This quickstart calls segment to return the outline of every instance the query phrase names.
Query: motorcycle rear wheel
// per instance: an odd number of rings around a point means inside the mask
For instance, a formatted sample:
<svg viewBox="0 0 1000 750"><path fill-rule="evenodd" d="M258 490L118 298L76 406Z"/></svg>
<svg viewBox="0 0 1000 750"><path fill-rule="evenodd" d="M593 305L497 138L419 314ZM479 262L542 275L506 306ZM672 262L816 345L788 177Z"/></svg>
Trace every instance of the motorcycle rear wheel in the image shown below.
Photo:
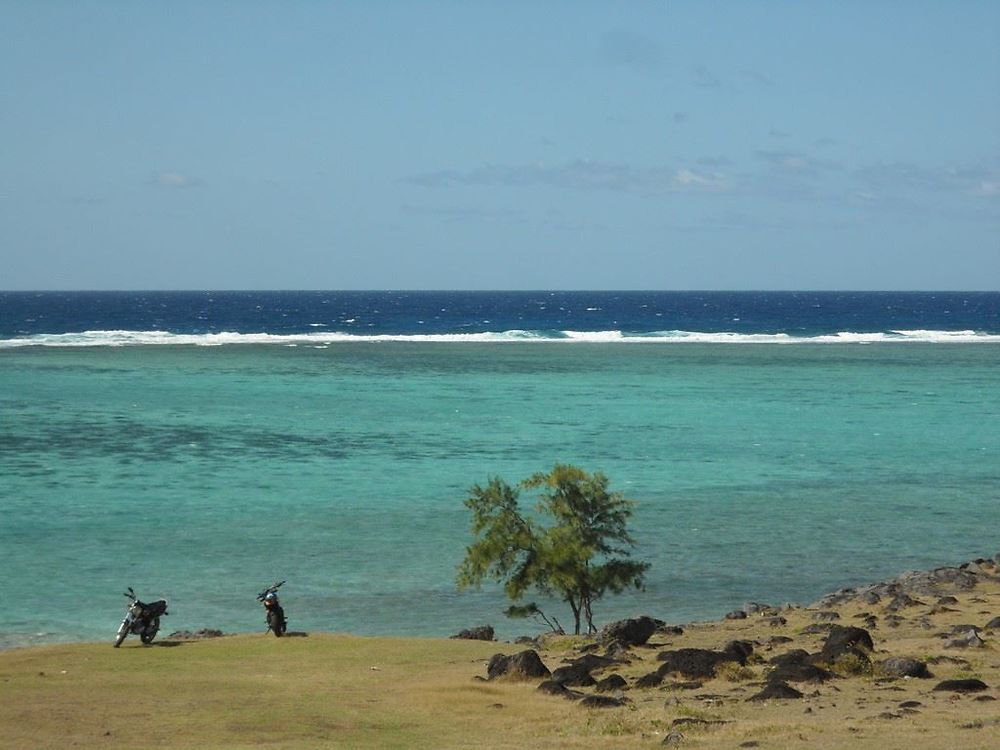
<svg viewBox="0 0 1000 750"><path fill-rule="evenodd" d="M281 618L278 612L270 609L267 614L267 624L269 629L273 632L276 637L281 637L283 633Z"/></svg>
<svg viewBox="0 0 1000 750"><path fill-rule="evenodd" d="M155 618L153 621L140 636L142 643L147 645L151 643L157 634L159 627L159 618Z"/></svg>

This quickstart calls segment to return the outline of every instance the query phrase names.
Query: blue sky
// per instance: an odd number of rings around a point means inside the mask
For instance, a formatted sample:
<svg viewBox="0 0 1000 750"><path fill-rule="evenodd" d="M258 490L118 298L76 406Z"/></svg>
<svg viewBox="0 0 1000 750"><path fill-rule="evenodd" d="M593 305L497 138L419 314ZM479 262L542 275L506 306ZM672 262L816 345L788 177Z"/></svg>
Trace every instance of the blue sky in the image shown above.
<svg viewBox="0 0 1000 750"><path fill-rule="evenodd" d="M0 2L0 287L8 289L420 289L1000 289L1000 2L825 2L27 2Z"/></svg>

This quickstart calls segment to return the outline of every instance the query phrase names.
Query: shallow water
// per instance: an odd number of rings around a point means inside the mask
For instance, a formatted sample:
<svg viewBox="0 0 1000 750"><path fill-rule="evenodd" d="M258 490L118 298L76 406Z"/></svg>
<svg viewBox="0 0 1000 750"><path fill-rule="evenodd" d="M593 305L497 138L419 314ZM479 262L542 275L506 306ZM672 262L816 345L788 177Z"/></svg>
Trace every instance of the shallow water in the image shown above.
<svg viewBox="0 0 1000 750"><path fill-rule="evenodd" d="M1000 346L988 344L762 345L623 346L615 344L344 342L321 348L274 346L25 347L0 352L0 570L5 571L5 605L0 611L0 644L111 638L122 614L124 586L172 602L165 629L264 630L254 594L273 579L288 579L282 594L292 628L383 634L445 635L489 621L503 638L541 628L503 619L504 600L494 591L456 593L453 574L470 539L463 499L469 486L495 473L513 481L562 461L601 471L639 504L633 520L638 556L653 563L644 592L604 600L594 608L598 622L642 612L676 622L719 616L747 600L808 602L836 587L1000 551L996 535L1000 489ZM564 624L569 613L551 605Z"/></svg>

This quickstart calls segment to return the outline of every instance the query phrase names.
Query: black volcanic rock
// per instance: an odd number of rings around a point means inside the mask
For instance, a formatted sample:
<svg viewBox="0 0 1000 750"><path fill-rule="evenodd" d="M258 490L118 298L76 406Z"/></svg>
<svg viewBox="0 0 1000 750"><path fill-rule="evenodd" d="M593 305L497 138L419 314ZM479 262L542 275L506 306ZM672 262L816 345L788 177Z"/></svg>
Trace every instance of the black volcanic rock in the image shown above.
<svg viewBox="0 0 1000 750"><path fill-rule="evenodd" d="M799 699L803 697L803 693L782 682L775 682L767 684L763 690L747 699L749 701L762 701L775 699L780 700Z"/></svg>
<svg viewBox="0 0 1000 750"><path fill-rule="evenodd" d="M537 652L529 649L512 655L496 654L490 659L487 669L488 680L502 678L517 680L527 680L550 677L551 673L541 660Z"/></svg>
<svg viewBox="0 0 1000 750"><path fill-rule="evenodd" d="M602 642L618 641L630 646L636 646L645 644L657 629L658 622L649 616L641 616L641 617L622 620L606 625L601 632L601 638Z"/></svg>
<svg viewBox="0 0 1000 750"><path fill-rule="evenodd" d="M946 680L941 682L932 689L935 691L970 692L977 692L988 689L988 686L980 680L976 679L955 679L953 680Z"/></svg>
<svg viewBox="0 0 1000 750"><path fill-rule="evenodd" d="M453 639L463 639L489 641L495 640L495 633L493 627L489 625L484 625L474 628L461 630L457 634L450 636Z"/></svg>

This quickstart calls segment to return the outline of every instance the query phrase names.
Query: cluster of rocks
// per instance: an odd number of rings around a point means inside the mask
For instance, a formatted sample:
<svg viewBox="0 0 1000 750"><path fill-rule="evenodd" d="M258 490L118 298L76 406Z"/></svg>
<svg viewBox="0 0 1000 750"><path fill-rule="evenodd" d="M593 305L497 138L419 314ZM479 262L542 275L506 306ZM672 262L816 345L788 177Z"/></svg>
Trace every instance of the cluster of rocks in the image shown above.
<svg viewBox="0 0 1000 750"><path fill-rule="evenodd" d="M606 627L595 641L580 647L578 654L551 670L540 657L541 643L524 638L523 642L533 647L512 655L496 654L489 662L486 679L538 680L537 690L596 708L629 706L627 691L658 689L698 691L706 681L720 676L754 685L753 691L738 687L726 697L692 693L700 701L730 699L734 693L748 701L792 700L822 695L818 687L832 680L862 675L874 678L876 684L905 679L931 680L933 664L957 664L971 669L970 661L953 656L939 655L924 659L877 652L871 631L880 626L897 627L905 621L933 630L933 615L957 612L960 602L953 594L967 593L985 582L1000 582L1000 555L955 566L904 574L895 579L859 588L842 589L827 596L805 611L791 605L781 608L752 601L725 616L729 622L753 618L774 628L787 626L789 618L809 615L814 622L797 631L799 635L822 636L822 645L810 651L796 646L795 639L779 632L756 641L732 640L717 649L672 648L656 652L657 669L640 675L636 668L649 660L655 646L651 639L684 634L684 629L647 616L618 621ZM1000 616L981 625L968 624L950 625L935 634L947 649L989 649L990 631L1000 631ZM976 701L994 700L986 683L976 678L942 680L931 689L938 692L978 694ZM728 723L681 716L673 721L663 744L679 744L692 724L719 724ZM842 624L841 604L880 605L852 616L863 627ZM917 711L918 701L907 701L881 718L898 718ZM767 653L780 645L789 650L765 660ZM680 696L672 696L667 705L681 704ZM645 645L644 653L631 651ZM915 617L907 611L919 607ZM637 703L647 702L633 693Z"/></svg>
<svg viewBox="0 0 1000 750"><path fill-rule="evenodd" d="M554 670L548 669L535 649L528 649L511 655L495 654L487 665L487 680L542 680L538 687L539 691L573 700L587 707L619 707L628 702L621 692L628 688L628 681L616 671L598 680L593 672L631 663L630 648L645 644L653 634L662 628L665 633L677 634L683 632L680 628L667 626L662 621L646 616L614 622L604 628L597 641L584 648L589 652L568 661ZM573 688L593 687L594 693L585 693ZM603 655L593 652L604 648Z"/></svg>
<svg viewBox="0 0 1000 750"><path fill-rule="evenodd" d="M662 663L656 670L638 678L635 684L636 688L647 688L662 685L668 676L675 675L685 678L687 682L674 683L673 687L684 688L701 687L700 679L709 679L715 677L719 666L726 663L734 663L740 666L746 666L747 660L754 650L754 645L748 641L735 640L728 643L720 650L689 648L661 651L655 657Z"/></svg>
<svg viewBox="0 0 1000 750"><path fill-rule="evenodd" d="M598 677L594 673L631 663L630 649L647 643L654 633L683 634L682 628L668 626L650 616L614 622L602 632L600 640L586 647L590 652L569 660L554 670L546 666L536 650L528 649L511 655L495 654L487 666L487 680L540 680L539 691L573 700L590 707L617 707L628 703L624 690L666 687L677 689L699 689L703 680L715 678L723 665L746 667L751 660L764 661L754 653L758 643L734 639L718 650L690 648L664 650L657 653L658 668L637 678L631 683L617 671ZM761 690L746 700L751 701L801 699L805 694L789 683L819 685L843 675L858 674L876 674L883 679L913 678L924 679L933 677L926 661L906 656L894 656L874 662L875 645L870 633L864 628L825 623L815 628L826 634L822 647L813 653L801 648L793 649L769 659ZM960 692L973 692L988 689L980 680L943 680L933 690ZM792 639L776 637L767 644L783 643ZM583 692L577 688L592 688L592 693Z"/></svg>
<svg viewBox="0 0 1000 750"><path fill-rule="evenodd" d="M774 699L791 699L803 697L803 693L789 684L790 682L816 684L822 684L836 677L835 668L850 671L869 672L874 669L871 658L874 651L874 643L869 632L864 629L852 626L830 625L825 641L819 652L810 653L804 649L794 649L770 659L771 668L767 674L765 688L748 700L755 701ZM882 662L879 667L887 676L900 677L930 677L925 663L906 657L895 657Z"/></svg>
<svg viewBox="0 0 1000 750"><path fill-rule="evenodd" d="M812 606L822 609L826 609L854 601L860 601L871 605L885 603L886 609L893 612L909 607L925 604L914 597L945 597L949 594L972 591L980 581L1000 582L1000 553L993 558L980 558L955 566L945 566L926 571L913 571L905 573L891 580L860 587L842 588L825 596Z"/></svg>

